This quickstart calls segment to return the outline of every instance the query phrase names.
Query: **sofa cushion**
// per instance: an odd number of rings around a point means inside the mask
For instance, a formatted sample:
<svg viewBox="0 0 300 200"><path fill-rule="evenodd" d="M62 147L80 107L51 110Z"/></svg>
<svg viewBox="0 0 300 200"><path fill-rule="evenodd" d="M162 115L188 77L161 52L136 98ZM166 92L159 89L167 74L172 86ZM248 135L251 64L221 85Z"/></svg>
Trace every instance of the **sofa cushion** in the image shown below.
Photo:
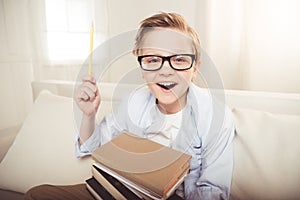
<svg viewBox="0 0 300 200"><path fill-rule="evenodd" d="M299 143L300 137L300 116L294 115L273 114L254 110L240 109L232 109L236 127L236 133L234 141L234 168L231 192L231 199L300 199L300 192L299 188L300 184L300 147Z"/></svg>
<svg viewBox="0 0 300 200"><path fill-rule="evenodd" d="M74 150L74 142L76 127L74 122L73 109L73 103L72 98L63 97L54 95L48 92L43 92L37 99L25 120L13 144L0 164L0 188L20 192L25 192L33 186L46 183L53 184L71 184L82 183L91 175L90 170L91 158L79 159L75 157Z"/></svg>
<svg viewBox="0 0 300 200"><path fill-rule="evenodd" d="M2 130L1 129L0 136L0 164L1 162L8 150L12 144L21 126L22 125L18 125Z"/></svg>

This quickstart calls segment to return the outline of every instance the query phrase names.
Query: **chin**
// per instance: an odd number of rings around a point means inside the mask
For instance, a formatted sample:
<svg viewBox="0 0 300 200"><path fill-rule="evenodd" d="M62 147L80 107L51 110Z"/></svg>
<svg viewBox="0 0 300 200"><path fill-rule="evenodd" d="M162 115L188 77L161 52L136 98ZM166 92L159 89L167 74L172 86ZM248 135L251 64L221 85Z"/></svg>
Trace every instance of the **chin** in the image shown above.
<svg viewBox="0 0 300 200"><path fill-rule="evenodd" d="M178 100L179 95L174 91L167 92L163 92L160 87L156 86L158 85L151 84L150 87L149 87L152 93L157 99L160 104L167 105L171 105L175 103L178 103L179 99Z"/></svg>
<svg viewBox="0 0 300 200"><path fill-rule="evenodd" d="M178 100L177 96L173 92L167 93L162 92L158 89L159 90L152 90L153 93L159 102L165 104L171 104Z"/></svg>
<svg viewBox="0 0 300 200"><path fill-rule="evenodd" d="M177 106L181 107L184 107L184 105L180 105L181 101L174 95L170 96L156 96L157 100L160 105L170 106L179 107ZM183 101L182 103L184 103Z"/></svg>
<svg viewBox="0 0 300 200"><path fill-rule="evenodd" d="M157 98L159 104L166 105L171 105L175 103L176 101L177 103L177 99L173 98Z"/></svg>

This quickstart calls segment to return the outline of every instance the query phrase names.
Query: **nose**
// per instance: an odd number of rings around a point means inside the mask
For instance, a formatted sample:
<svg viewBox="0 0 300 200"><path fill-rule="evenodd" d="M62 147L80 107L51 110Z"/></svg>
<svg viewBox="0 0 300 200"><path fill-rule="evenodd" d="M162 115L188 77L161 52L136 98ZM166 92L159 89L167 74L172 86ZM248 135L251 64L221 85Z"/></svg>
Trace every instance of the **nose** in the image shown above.
<svg viewBox="0 0 300 200"><path fill-rule="evenodd" d="M175 70L170 66L170 62L168 60L164 60L162 67L159 71L160 74L163 75L167 76L170 75L174 74Z"/></svg>

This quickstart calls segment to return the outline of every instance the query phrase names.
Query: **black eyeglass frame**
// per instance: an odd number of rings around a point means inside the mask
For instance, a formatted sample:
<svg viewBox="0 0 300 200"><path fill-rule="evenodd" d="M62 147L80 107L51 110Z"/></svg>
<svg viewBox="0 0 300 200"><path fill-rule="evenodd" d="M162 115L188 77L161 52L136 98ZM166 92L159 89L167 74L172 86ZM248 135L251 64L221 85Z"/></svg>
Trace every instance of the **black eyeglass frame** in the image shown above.
<svg viewBox="0 0 300 200"><path fill-rule="evenodd" d="M165 61L167 60L171 68L177 71L182 71L187 70L191 68L192 68L193 65L196 59L196 55L192 54L173 54L175 55L167 56L150 55L146 55L138 56L137 59L139 63L141 68L146 71L157 71L161 69ZM177 56L187 56L191 57L192 61L191 65L189 67L182 69L178 69L173 67L171 63L171 58ZM148 69L143 68L142 63L142 59L146 57L150 57L153 56L158 57L162 59L162 62L160 67L154 70Z"/></svg>

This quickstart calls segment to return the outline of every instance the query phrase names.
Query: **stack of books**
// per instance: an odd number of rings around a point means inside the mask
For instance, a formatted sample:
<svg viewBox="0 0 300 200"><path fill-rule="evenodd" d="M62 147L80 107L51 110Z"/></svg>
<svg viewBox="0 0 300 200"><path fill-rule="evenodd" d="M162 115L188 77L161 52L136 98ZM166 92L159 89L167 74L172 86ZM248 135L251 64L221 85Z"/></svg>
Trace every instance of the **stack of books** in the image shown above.
<svg viewBox="0 0 300 200"><path fill-rule="evenodd" d="M189 163L191 156L162 145L145 138L142 138L129 133L123 133L95 150L92 154L94 162L92 165L92 177L86 181L87 188L93 195L97 199L145 199L155 199L159 200L170 199L181 199L173 193L180 186L189 173Z"/></svg>

